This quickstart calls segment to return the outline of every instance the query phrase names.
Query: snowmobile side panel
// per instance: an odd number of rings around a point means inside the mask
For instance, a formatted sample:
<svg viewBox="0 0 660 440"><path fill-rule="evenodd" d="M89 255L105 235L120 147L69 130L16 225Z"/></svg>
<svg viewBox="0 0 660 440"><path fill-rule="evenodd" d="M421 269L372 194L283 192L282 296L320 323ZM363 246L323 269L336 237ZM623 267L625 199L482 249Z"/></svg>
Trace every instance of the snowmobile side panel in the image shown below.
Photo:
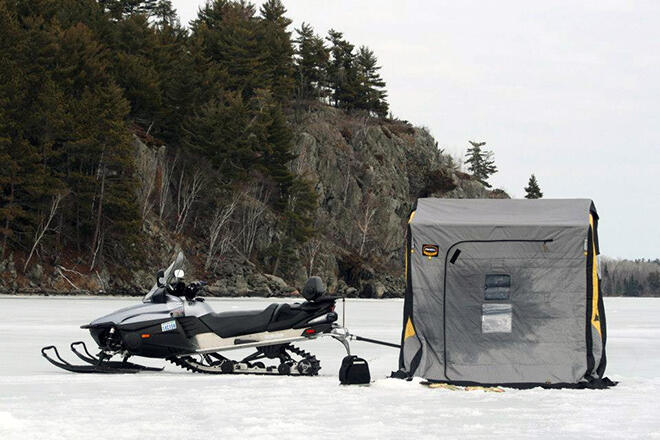
<svg viewBox="0 0 660 440"><path fill-rule="evenodd" d="M194 352L196 348L189 338L187 337L183 328L176 319L169 318L145 323L138 323L126 325L119 325L117 328L127 348L135 355L147 357L163 358L178 354Z"/></svg>

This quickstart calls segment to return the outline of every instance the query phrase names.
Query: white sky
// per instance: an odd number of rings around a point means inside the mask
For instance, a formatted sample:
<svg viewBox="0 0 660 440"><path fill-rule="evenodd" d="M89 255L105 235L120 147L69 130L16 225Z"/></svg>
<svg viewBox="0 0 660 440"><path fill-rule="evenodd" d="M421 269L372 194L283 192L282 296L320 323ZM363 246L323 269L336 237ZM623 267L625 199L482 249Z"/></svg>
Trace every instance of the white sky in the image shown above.
<svg viewBox="0 0 660 440"><path fill-rule="evenodd" d="M335 0L283 0L296 27L305 20L324 36L331 27L343 32L354 45L368 45L378 55L394 115L430 129L442 148L455 155L463 155L468 140L485 141L494 152L499 171L491 180L494 186L503 188L513 197L522 197L530 174L535 173L546 198L593 198L600 213L601 252L611 257L660 258L660 126L660 1L599 0L531 2L527 1ZM184 24L191 20L205 0L173 0Z"/></svg>

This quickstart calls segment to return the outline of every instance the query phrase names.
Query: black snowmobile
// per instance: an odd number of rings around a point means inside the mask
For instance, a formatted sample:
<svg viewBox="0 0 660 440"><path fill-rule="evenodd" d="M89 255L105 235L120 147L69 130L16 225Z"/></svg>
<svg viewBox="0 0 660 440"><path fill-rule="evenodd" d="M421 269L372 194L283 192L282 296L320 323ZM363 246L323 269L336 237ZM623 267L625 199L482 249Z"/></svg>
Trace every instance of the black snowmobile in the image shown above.
<svg viewBox="0 0 660 440"><path fill-rule="evenodd" d="M280 303L272 304L262 310L215 313L203 299L197 296L206 283L200 282L184 283L184 256L180 252L175 261L165 270L158 271L156 283L143 299L143 303L122 309L97 319L80 328L88 329L100 350L97 356L91 355L83 341L71 343L71 350L87 365L73 365L62 359L55 346L44 347L41 351L43 356L54 365L69 371L83 373L131 373L163 370L127 362L131 355L164 359L193 372L220 374L271 374L316 376L321 368L317 358L291 343L328 336L341 341L351 359L348 340L350 336L346 329L336 323L338 317L334 310L337 297L328 296L320 278L312 277L306 283L302 293L306 301L292 304ZM253 347L255 352L240 360L232 360L224 356L227 351ZM262 360L276 360L276 365L266 366ZM110 360L115 356L122 360ZM54 353L55 359L48 354Z"/></svg>

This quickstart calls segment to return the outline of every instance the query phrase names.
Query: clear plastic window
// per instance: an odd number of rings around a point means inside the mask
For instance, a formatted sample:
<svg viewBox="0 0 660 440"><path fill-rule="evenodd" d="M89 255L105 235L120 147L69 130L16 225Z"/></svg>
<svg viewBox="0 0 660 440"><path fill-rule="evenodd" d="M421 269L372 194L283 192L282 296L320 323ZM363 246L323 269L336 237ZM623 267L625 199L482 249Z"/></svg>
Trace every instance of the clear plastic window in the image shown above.
<svg viewBox="0 0 660 440"><path fill-rule="evenodd" d="M512 306L509 304L482 304L482 333L511 333L512 327Z"/></svg>
<svg viewBox="0 0 660 440"><path fill-rule="evenodd" d="M511 276L507 274L486 274L485 279L484 296L485 300L507 300L510 298L511 282Z"/></svg>

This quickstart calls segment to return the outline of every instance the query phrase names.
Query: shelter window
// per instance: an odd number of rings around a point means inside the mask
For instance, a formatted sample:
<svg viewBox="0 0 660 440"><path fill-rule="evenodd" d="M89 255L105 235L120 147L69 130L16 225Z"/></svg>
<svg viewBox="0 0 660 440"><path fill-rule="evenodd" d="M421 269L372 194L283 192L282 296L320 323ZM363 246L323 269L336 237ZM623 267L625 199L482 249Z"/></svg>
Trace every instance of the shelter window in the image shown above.
<svg viewBox="0 0 660 440"><path fill-rule="evenodd" d="M511 276L507 274L486 274L485 279L484 296L485 300L510 300L511 280Z"/></svg>
<svg viewBox="0 0 660 440"><path fill-rule="evenodd" d="M490 304L482 304L482 333L511 333L512 329L512 306L509 304Z"/></svg>

